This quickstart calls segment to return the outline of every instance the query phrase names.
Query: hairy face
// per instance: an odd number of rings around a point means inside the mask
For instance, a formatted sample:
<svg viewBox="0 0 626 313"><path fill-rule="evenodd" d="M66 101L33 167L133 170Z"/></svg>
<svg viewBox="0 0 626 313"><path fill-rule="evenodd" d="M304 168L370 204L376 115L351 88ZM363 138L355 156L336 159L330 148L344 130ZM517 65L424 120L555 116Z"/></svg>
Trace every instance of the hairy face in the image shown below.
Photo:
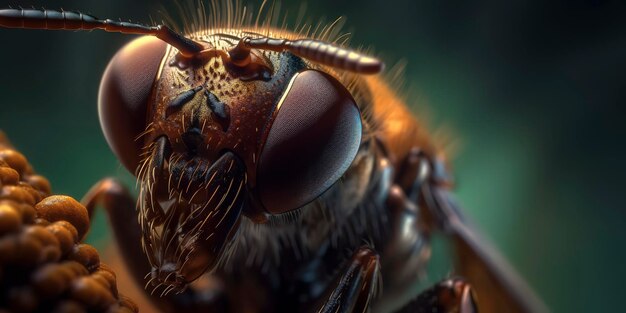
<svg viewBox="0 0 626 313"><path fill-rule="evenodd" d="M149 115L149 124L144 136L145 140L144 155L138 171L138 176L141 192L139 206L139 219L143 234L143 245L152 267L152 280L157 286L162 284L174 291L179 291L202 274L217 267L240 223L243 204L253 186L249 181L255 177L260 151L259 138L263 136L274 109L291 77L305 65L301 60L290 55L272 52L257 56L262 67L243 72L234 70L223 59L221 53L236 44L240 32L235 33L205 34L195 39L216 51L215 55L196 63L181 63L174 50L166 52L153 96L154 105Z"/></svg>

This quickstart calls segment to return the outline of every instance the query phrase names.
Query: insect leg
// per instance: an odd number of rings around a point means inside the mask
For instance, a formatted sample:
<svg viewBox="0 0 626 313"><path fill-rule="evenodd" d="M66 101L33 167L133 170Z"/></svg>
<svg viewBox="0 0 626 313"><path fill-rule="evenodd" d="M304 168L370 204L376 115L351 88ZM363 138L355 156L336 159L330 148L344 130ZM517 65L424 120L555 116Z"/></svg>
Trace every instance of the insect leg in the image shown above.
<svg viewBox="0 0 626 313"><path fill-rule="evenodd" d="M474 313L478 312L475 300L470 286L463 279L454 278L445 280L426 290L421 293L413 300L395 312L398 313L429 312L452 313Z"/></svg>
<svg viewBox="0 0 626 313"><path fill-rule="evenodd" d="M339 279L327 300L316 312L321 313L330 313L365 312L369 309L370 300L374 295L377 285L379 277L379 259L378 254L368 247L363 246L357 250L353 256L347 269Z"/></svg>
<svg viewBox="0 0 626 313"><path fill-rule="evenodd" d="M431 178L431 165L425 153L421 149L414 147L409 152L402 162L399 174L396 178L396 183L404 192L408 200L414 203L418 203L418 198L420 194L422 185Z"/></svg>
<svg viewBox="0 0 626 313"><path fill-rule="evenodd" d="M105 208L113 229L115 238L124 257L132 273L138 275L142 278L151 269L142 251L141 246L141 231L136 219L135 201L130 195L125 187L113 179L107 178L100 181L95 185L86 193L81 202L87 209L91 221L92 219L96 205L101 205Z"/></svg>
<svg viewBox="0 0 626 313"><path fill-rule="evenodd" d="M445 169L442 161L431 157L414 148L405 159L396 181L403 188L409 200L419 204L422 217L424 221L424 231L438 231L451 238L456 254L457 260L455 268L457 274L467 279L472 285L477 294L482 299L480 304L482 312L548 312L547 308L532 291L525 282L486 240L481 237L471 223L464 217L461 209L455 201L450 191L451 180Z"/></svg>
<svg viewBox="0 0 626 313"><path fill-rule="evenodd" d="M141 229L137 220L136 203L124 186L116 180L109 178L105 178L92 187L83 198L81 202L86 207L91 218L97 205L105 207L119 249L136 283L143 288L145 281L145 275L151 271L151 267L141 247ZM226 312L221 290L198 290L190 288L180 294L161 297L159 292L149 296L154 305L164 312Z"/></svg>

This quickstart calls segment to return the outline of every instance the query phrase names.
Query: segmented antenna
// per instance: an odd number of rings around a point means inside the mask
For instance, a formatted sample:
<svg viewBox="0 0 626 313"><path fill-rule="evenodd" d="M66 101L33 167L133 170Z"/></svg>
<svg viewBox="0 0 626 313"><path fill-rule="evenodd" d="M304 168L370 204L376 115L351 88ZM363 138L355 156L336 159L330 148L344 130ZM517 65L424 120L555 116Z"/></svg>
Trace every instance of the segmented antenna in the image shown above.
<svg viewBox="0 0 626 313"><path fill-rule="evenodd" d="M0 11L0 27L11 28L39 29L54 30L87 30L100 29L110 32L116 32L128 34L151 35L156 37L175 47L185 56L192 56L199 52L203 49L202 45L175 32L165 25L149 26L127 22L116 21L109 19L102 20L90 15L84 14L77 12L49 10L27 9L4 9Z"/></svg>
<svg viewBox="0 0 626 313"><path fill-rule="evenodd" d="M377 59L363 55L357 52L339 47L329 43L321 41L308 39L289 40L283 39L276 39L267 37L257 38L244 37L239 42L229 53L232 61L239 66L245 66L251 61L250 50L254 48L275 51L279 52L284 51L288 51L296 55L310 60L314 62L353 72L364 74L375 74L381 72L384 68L384 63Z"/></svg>

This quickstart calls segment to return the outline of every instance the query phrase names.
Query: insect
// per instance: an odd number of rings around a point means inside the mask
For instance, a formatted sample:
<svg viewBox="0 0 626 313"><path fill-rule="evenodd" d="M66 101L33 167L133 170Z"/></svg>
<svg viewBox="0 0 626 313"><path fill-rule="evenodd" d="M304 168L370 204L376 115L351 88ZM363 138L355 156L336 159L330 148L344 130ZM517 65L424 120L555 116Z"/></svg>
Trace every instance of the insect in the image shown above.
<svg viewBox="0 0 626 313"><path fill-rule="evenodd" d="M140 192L137 206L124 187L109 178L93 187L83 200L89 210L102 203L107 210L120 249L137 283L145 285L151 301L163 311L216 312L362 312L395 306L397 312L541 312L546 310L525 285L474 232L452 198L447 170L436 145L380 74L384 67L380 60L334 44L326 31L312 38L288 30L252 23L245 11L234 10L225 23L200 23L195 30L182 34L164 25L152 26L116 21L68 11L13 9L0 10L0 27L79 30L101 29L105 31L144 35L121 49L110 62L102 78L99 99L100 122L108 143L122 164L138 178ZM411 284L418 280L429 257L429 238L434 231L450 235L458 255L457 278L449 278L404 303L392 304L409 293Z"/></svg>

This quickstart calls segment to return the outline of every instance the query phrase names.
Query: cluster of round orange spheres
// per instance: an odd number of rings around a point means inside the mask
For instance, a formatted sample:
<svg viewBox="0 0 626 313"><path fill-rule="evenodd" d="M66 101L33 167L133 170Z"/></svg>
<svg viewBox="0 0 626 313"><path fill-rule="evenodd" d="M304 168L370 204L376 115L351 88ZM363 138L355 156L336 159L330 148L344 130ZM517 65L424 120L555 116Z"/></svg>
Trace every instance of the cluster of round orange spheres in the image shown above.
<svg viewBox="0 0 626 313"><path fill-rule="evenodd" d="M80 242L89 228L89 218L86 208L71 197L51 195L50 184L44 177L35 174L27 160L22 154L14 150L0 132L0 313L11 312L88 312L129 313L139 311L134 303L118 293L115 273L108 267L100 262L98 252L91 246Z"/></svg>

